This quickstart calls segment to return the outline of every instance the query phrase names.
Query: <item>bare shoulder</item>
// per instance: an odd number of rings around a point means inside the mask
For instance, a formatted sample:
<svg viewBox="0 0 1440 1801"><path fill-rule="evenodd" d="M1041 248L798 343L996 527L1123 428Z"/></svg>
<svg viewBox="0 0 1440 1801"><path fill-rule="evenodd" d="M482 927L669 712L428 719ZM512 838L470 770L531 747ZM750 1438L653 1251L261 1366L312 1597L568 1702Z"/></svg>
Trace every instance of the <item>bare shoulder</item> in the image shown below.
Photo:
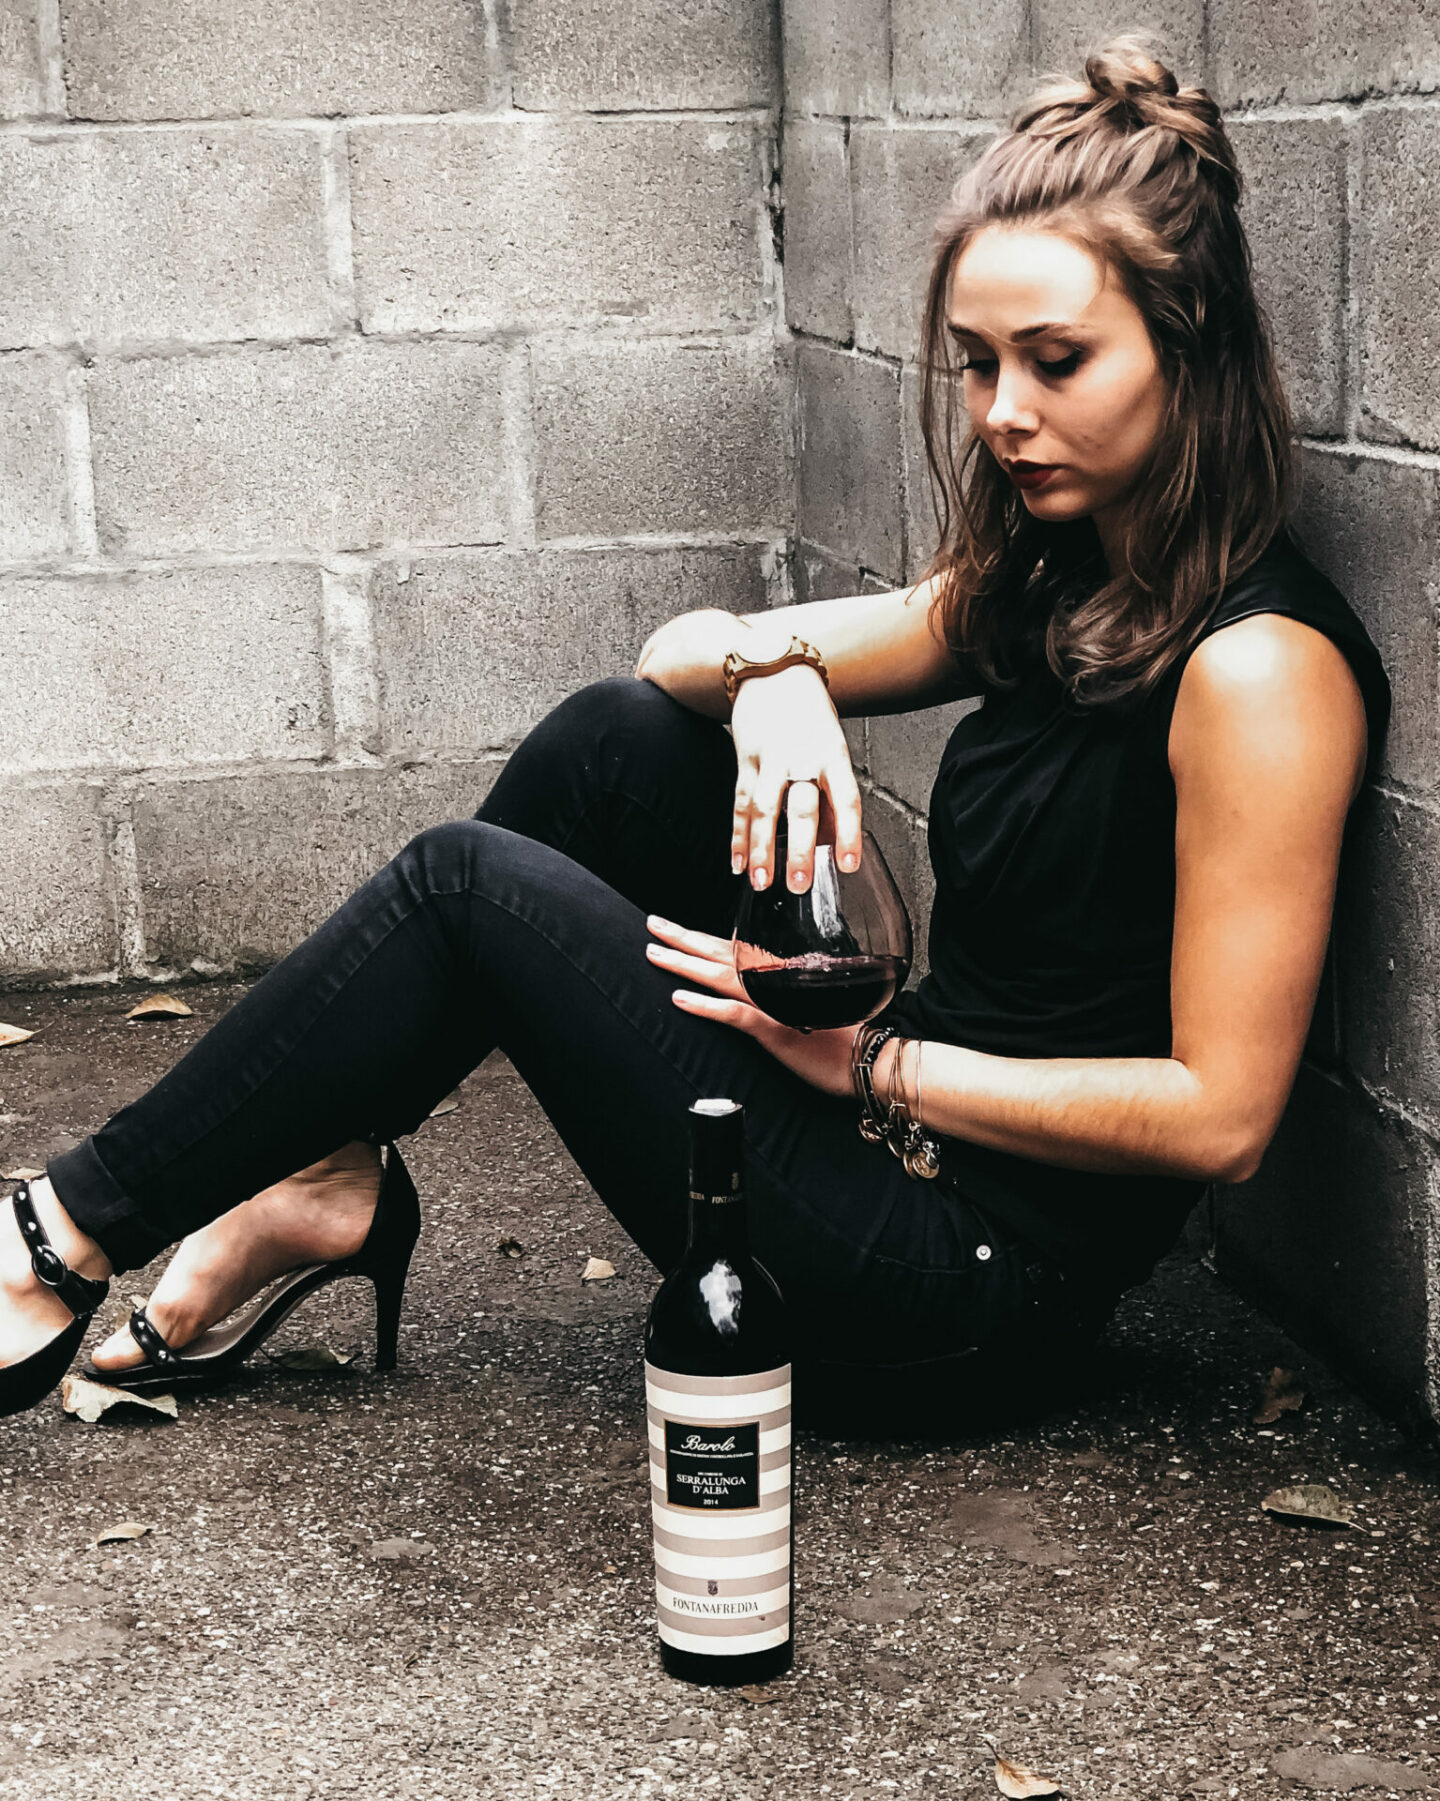
<svg viewBox="0 0 1440 1801"><path fill-rule="evenodd" d="M1192 653L1181 676L1170 733L1169 758L1177 783L1203 768L1222 768L1231 761L1258 776L1264 768L1303 764L1320 780L1345 779L1348 796L1358 787L1364 768L1366 721L1360 687L1342 649L1323 632L1289 616L1261 612L1222 627L1203 640Z"/></svg>

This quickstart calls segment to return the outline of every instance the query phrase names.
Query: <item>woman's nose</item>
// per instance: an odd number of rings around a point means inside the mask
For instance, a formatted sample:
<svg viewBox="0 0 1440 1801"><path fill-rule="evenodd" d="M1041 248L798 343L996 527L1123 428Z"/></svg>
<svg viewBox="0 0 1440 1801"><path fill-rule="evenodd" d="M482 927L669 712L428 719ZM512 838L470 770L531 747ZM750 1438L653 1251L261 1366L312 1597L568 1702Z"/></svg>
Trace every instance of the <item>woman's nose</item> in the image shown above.
<svg viewBox="0 0 1440 1801"><path fill-rule="evenodd" d="M987 417L987 425L992 432L1031 432L1038 426L1024 374L1016 369L1008 371L1002 366L997 375L996 385Z"/></svg>

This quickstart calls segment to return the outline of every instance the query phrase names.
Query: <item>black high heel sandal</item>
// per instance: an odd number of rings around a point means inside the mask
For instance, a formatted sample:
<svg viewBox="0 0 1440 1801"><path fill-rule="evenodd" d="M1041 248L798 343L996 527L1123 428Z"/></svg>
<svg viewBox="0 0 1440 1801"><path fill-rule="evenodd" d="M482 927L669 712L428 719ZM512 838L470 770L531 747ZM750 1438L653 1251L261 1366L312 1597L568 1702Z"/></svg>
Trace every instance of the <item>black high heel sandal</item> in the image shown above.
<svg viewBox="0 0 1440 1801"><path fill-rule="evenodd" d="M351 1257L297 1269L279 1279L279 1287L251 1302L246 1310L228 1323L211 1327L181 1351L173 1350L141 1307L130 1314L130 1332L148 1361L118 1371L87 1366L82 1372L87 1379L124 1389L183 1386L192 1389L222 1381L235 1372L307 1296L334 1281L353 1276L365 1277L374 1285L376 1315L376 1371L393 1370L397 1364L400 1311L408 1269L421 1222L417 1190L395 1144L382 1146L383 1173L373 1217L364 1243Z"/></svg>
<svg viewBox="0 0 1440 1801"><path fill-rule="evenodd" d="M31 1408L61 1381L80 1345L92 1317L109 1293L109 1280L84 1277L71 1270L51 1244L34 1207L28 1182L22 1180L10 1198L22 1238L30 1252L32 1272L43 1285L53 1290L75 1316L72 1323L40 1349L18 1363L0 1369L0 1417Z"/></svg>

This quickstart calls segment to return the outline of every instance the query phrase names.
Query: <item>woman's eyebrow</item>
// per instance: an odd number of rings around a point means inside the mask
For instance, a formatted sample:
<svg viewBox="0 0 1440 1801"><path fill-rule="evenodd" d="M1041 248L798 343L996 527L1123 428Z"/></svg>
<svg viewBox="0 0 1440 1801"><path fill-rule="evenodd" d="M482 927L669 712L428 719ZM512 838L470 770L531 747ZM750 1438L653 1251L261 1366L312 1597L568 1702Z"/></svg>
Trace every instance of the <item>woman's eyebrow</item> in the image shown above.
<svg viewBox="0 0 1440 1801"><path fill-rule="evenodd" d="M1074 322L1042 322L1023 327L1008 335L1013 342L1024 342L1049 333L1060 333L1076 335L1078 328ZM953 335L977 338L983 338L983 334L972 327L957 321L947 321L948 329Z"/></svg>

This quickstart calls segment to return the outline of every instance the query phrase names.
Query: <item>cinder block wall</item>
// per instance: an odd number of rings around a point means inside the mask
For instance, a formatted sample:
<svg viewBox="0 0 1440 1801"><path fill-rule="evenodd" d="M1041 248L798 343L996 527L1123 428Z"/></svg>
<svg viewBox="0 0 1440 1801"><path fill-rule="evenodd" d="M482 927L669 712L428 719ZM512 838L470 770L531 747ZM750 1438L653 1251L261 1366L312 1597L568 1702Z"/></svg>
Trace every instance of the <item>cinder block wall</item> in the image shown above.
<svg viewBox="0 0 1440 1801"><path fill-rule="evenodd" d="M787 377L777 336L772 176L777 74L772 0L509 0L316 0L236 6L225 0L0 0L0 692L0 981L213 972L277 958L415 830L475 810L505 749L554 701L589 678L626 669L654 623L689 606L763 607L784 584L792 508Z"/></svg>
<svg viewBox="0 0 1440 1801"><path fill-rule="evenodd" d="M1055 0L784 0L786 309L797 344L800 426L798 579L815 595L893 582L924 567L933 542L914 412L918 310L930 228L950 184L1038 70L1077 68L1082 44L1139 25L1156 34L1184 78L1198 78L1222 99L1250 185L1245 212L1303 441L1302 536L1366 619L1395 683L1396 711L1388 752L1353 815L1331 965L1297 1091L1282 1131L1253 1183L1216 1191L1209 1216L1218 1267L1396 1411L1440 1419L1440 902L1440 710L1437 706L1437 587L1440 583L1440 383L1432 318L1440 271L1440 17L1407 3L1355 11L1331 0L1299 9L1216 0L1115 7ZM923 890L922 808L953 710L853 729L870 791L869 815Z"/></svg>

